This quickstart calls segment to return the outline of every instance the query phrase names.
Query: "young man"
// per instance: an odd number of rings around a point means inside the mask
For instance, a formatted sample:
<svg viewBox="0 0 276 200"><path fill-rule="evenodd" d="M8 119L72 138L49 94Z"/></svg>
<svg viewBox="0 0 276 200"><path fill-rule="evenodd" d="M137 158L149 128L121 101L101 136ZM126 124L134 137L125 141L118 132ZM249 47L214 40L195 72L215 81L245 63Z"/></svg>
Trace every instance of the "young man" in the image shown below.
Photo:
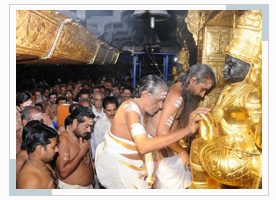
<svg viewBox="0 0 276 200"><path fill-rule="evenodd" d="M77 100L86 99L90 100L91 96L90 91L87 89L81 89L79 92L79 99Z"/></svg>
<svg viewBox="0 0 276 200"><path fill-rule="evenodd" d="M91 136L92 131L94 122L94 114L86 107L77 107L69 116L69 124L66 130L60 134L59 142L58 146L59 150L59 154L56 161L56 167L59 180L59 187L62 189L93 189L92 184L94 180L94 174L91 156L91 148L89 140Z"/></svg>
<svg viewBox="0 0 276 200"><path fill-rule="evenodd" d="M38 121L42 122L42 120L44 124L52 128L54 128L54 127L50 119L45 113L41 113L41 111L35 106L27 106L23 111L21 116L22 126L23 127L22 136L21 150L19 152L16 156L16 175L17 175L28 156L26 148L24 144L24 137L25 139L24 132L25 126L31 121Z"/></svg>
<svg viewBox="0 0 276 200"><path fill-rule="evenodd" d="M55 92L51 92L49 95L49 100L48 105L45 111L45 113L49 116L52 121L56 123L57 121L57 102L56 104L57 98L57 93Z"/></svg>
<svg viewBox="0 0 276 200"><path fill-rule="evenodd" d="M21 170L19 171L16 184L16 189L57 189L57 180L52 169L48 163L53 160L55 155L58 150L57 148L58 134L54 129L47 126L40 122L38 124L30 128L25 137L25 145L28 154L28 158L25 162Z"/></svg>

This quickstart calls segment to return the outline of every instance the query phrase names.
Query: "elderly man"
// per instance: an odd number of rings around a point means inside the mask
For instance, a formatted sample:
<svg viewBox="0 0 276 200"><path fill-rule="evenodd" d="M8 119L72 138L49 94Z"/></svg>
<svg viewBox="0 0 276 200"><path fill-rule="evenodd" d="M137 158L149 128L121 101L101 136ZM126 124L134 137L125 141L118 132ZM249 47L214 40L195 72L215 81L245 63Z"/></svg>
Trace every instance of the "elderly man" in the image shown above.
<svg viewBox="0 0 276 200"><path fill-rule="evenodd" d="M56 161L56 168L59 180L59 187L62 189L93 189L94 174L92 161L91 156L91 147L89 141L93 127L94 121L94 114L86 107L77 107L69 116L69 124L66 130L60 134L60 137L58 146L59 150L59 154Z"/></svg>
<svg viewBox="0 0 276 200"><path fill-rule="evenodd" d="M190 115L189 122L185 128L177 130L173 133L155 137L153 138L149 138L144 127L144 118L146 114L153 115L161 109L167 94L168 88L165 82L157 76L150 75L142 78L135 89L135 98L124 101L117 111L110 129L105 136L105 142L101 143L97 148L95 161L98 178L102 186L109 189L138 189L147 189L151 188L154 181L153 176L154 167L151 152L161 149L177 141L186 136L195 132L197 128L197 121L201 120L202 118L196 115ZM211 109L203 108L198 108L195 112L196 114L203 113L208 113Z"/></svg>
<svg viewBox="0 0 276 200"><path fill-rule="evenodd" d="M103 117L104 114L102 102L104 97L104 94L101 92L94 92L92 96L92 103L93 103L92 107L92 111L95 115L95 121L100 118Z"/></svg>

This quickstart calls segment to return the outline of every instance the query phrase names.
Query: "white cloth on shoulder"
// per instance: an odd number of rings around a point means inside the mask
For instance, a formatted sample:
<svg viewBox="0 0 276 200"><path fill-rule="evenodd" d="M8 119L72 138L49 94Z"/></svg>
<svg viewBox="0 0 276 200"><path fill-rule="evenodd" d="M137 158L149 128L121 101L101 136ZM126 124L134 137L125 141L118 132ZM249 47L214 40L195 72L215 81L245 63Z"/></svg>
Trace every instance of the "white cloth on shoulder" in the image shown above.
<svg viewBox="0 0 276 200"><path fill-rule="evenodd" d="M160 162L159 160L158 166L155 172L155 174L157 178L155 185L155 189L183 189L188 188L191 184L192 179L191 175L191 171L188 169L185 171L183 163L179 154L177 154L177 155L169 157L163 157Z"/></svg>
<svg viewBox="0 0 276 200"><path fill-rule="evenodd" d="M148 175L152 175L152 172L148 173L146 164L141 160L128 159L120 154L138 154L135 143L131 141L117 137L110 132L110 129L105 135L105 141L98 146L96 150L96 156L95 160L96 170L99 181L101 185L108 189L147 189L151 188L151 184L146 181Z"/></svg>

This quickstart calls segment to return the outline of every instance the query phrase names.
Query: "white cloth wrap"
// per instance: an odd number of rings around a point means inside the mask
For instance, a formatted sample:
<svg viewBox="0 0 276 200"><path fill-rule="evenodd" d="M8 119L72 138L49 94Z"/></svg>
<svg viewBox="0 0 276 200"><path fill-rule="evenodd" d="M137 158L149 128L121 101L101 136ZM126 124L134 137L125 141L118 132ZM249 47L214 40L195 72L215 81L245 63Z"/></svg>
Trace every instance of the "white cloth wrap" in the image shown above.
<svg viewBox="0 0 276 200"><path fill-rule="evenodd" d="M105 134L105 141L98 146L96 150L96 156L95 160L96 170L99 181L101 185L108 189L148 189L152 187L145 180L148 174L147 169L143 161L139 160L128 159L120 154L137 154L138 152L134 150L129 149L125 147L113 139L114 138L117 140L136 146L134 142L114 136L110 131ZM136 169L130 168L128 165L134 166Z"/></svg>
<svg viewBox="0 0 276 200"><path fill-rule="evenodd" d="M58 180L58 185L60 189L93 189L93 185L91 184L87 186L72 185L71 185L60 180Z"/></svg>
<svg viewBox="0 0 276 200"><path fill-rule="evenodd" d="M138 123L135 123L131 124L131 134L133 138L138 135L142 134L146 134L146 130L145 129L142 125L143 124Z"/></svg>
<svg viewBox="0 0 276 200"><path fill-rule="evenodd" d="M169 157L164 158L164 156L160 162L159 163L158 167L156 170L155 174L158 179L155 186L156 189L184 189L189 187L191 183L191 173L189 169L186 170L188 171L185 171L183 163L179 154L177 154L177 155Z"/></svg>

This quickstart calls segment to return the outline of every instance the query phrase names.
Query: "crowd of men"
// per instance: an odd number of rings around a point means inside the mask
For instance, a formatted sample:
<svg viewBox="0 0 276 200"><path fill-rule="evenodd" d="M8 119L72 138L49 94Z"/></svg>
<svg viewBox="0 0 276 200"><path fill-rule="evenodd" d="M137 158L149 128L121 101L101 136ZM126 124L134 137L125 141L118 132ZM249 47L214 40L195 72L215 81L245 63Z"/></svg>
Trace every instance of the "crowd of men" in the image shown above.
<svg viewBox="0 0 276 200"><path fill-rule="evenodd" d="M132 88L129 82L123 85L117 85L109 81L102 80L98 85L79 80L78 83L56 84L51 87L47 85L27 91L23 91L17 92L16 101L16 166L17 188L103 188L97 180L95 171L94 162L96 148L100 143L104 141L104 134L110 127L115 114L120 104L126 100L132 98ZM37 134L32 131L37 130L33 128L34 121L37 127L41 127L41 132L45 125L49 128L44 131L56 132L56 143L50 148L55 149L47 160L41 157L38 160L36 155L42 151L37 152L38 146L43 146L44 152L48 148L51 138L43 138L43 142L39 142L42 138L28 142L35 146L29 152L26 143L25 138L31 134ZM58 125L58 107L69 103L69 115L61 125ZM35 178L25 178L29 176ZM36 168L33 172L32 168Z"/></svg>
<svg viewBox="0 0 276 200"><path fill-rule="evenodd" d="M205 92L211 89L215 83L214 73L208 65L196 65L191 67L186 74L175 82L169 91L169 86L157 76L149 75L142 78L133 90L129 85L120 86L104 80L97 86L92 87L90 83L64 84L55 85L51 88L47 86L40 89L36 88L31 92L18 92L16 99L17 116L16 151L17 155L16 166L17 188L22 189L40 188L49 189L57 188L66 189L75 189L156 188L175 188L183 189L188 188L191 182L191 178L189 166L189 156L186 150L180 147L178 141L196 131L197 123L201 118L197 115L189 116L193 110L196 114L210 112L208 108L197 108L197 102L191 111L186 109L183 103L196 102L193 96L201 98L205 97ZM177 157L173 157L173 163L178 163L174 173L181 174L178 179L172 178L173 182L185 181L179 185L164 186L158 173L158 168L154 169L154 164L147 163L160 163L160 159L165 161L168 156L161 153L168 148L176 152ZM70 112L60 123L59 112L59 107L65 104ZM178 129L179 117L186 113L186 127ZM162 166L166 168L171 166L167 163ZM128 146L132 146L131 152ZM129 172L129 168L135 169ZM155 156L151 153L155 152Z"/></svg>
<svg viewBox="0 0 276 200"><path fill-rule="evenodd" d="M197 64L192 66L169 86L164 80L155 75L144 76L137 84L132 92L132 87L113 85L114 82L102 80L98 87L87 83L55 85L51 88L34 89L31 93L25 91L17 94L16 101L16 185L18 189L52 189L56 188L67 189L90 189L95 188L118 189L171 189L200 188L204 185L210 184L204 178L198 155L199 149L195 145L191 155L179 144L180 140L195 133L199 125L198 122L204 119L202 114L208 114L212 109L198 106L201 99L215 87L216 79L213 69L205 64ZM233 176L233 180L237 178L235 173L239 173L244 164L243 158L248 162L248 156L241 156L241 151L258 158L252 158L255 168L251 170L255 180L250 182L248 188L260 188L262 176L260 166L255 163L261 162L261 153L257 149L251 133L257 138L258 148L261 148L261 131L258 127L261 123L261 89L256 87L261 68L261 50L259 41L261 32L261 11L248 11L243 14L250 19L248 24L236 28L244 34L237 34L233 39L233 46L226 51L226 62L222 72L227 85L219 98L219 107L216 111L222 127L228 130L223 132L229 135L232 141L233 135L238 138L235 143L230 142L240 148L223 147L219 155L225 156L226 148L229 153L229 160L223 164L228 164ZM58 108L64 104L70 104L69 112L61 126L58 117ZM244 116L252 116L242 120L238 117L232 117L229 124L223 113L229 110L233 111L240 110ZM217 164L219 171L214 168L211 172L216 172L217 177L221 177L221 173L228 167L225 165L221 168L221 162L217 159ZM192 178L190 170L190 160L195 169L192 186ZM246 41L246 45L239 47L241 38ZM255 32L249 38L246 30ZM214 153L213 145L207 148ZM241 24L247 20L239 20ZM253 15L256 22L252 23ZM254 58L256 63L250 63ZM248 50L248 46L255 46ZM246 137L249 132L251 137ZM201 139L197 144L201 145ZM246 176L242 175L241 180ZM254 28L250 26L260 26ZM246 169L242 171L247 173Z"/></svg>

